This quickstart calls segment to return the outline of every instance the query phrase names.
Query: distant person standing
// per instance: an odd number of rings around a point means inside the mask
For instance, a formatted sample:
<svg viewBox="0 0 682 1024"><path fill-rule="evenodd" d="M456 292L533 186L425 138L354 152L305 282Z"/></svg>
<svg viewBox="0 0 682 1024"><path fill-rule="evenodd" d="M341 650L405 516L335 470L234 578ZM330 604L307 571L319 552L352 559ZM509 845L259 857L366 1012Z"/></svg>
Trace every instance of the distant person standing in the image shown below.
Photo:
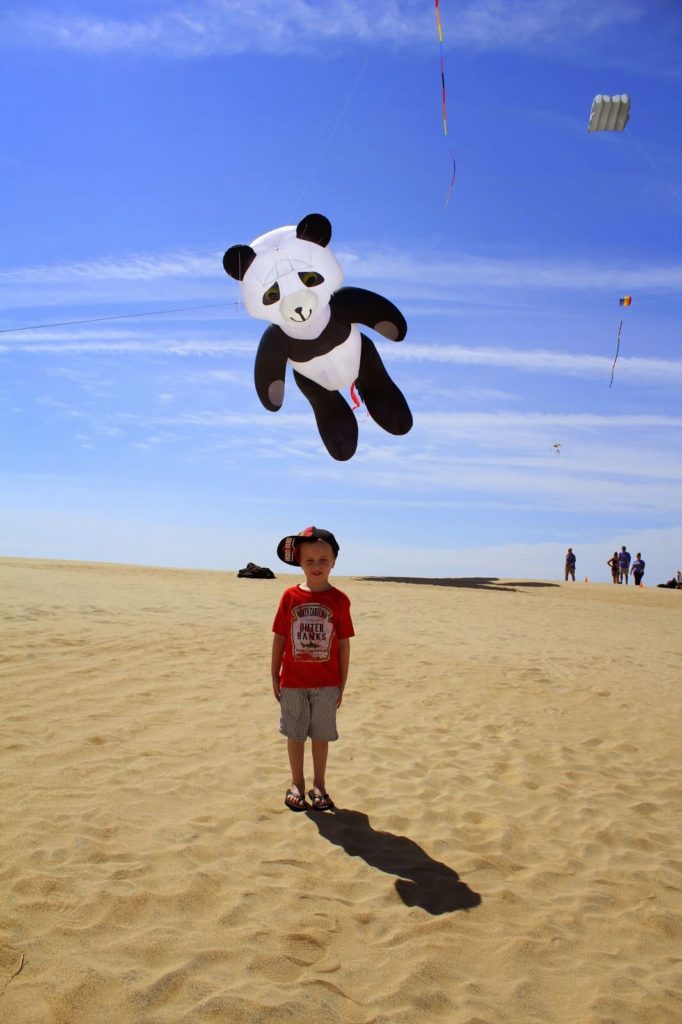
<svg viewBox="0 0 682 1024"><path fill-rule="evenodd" d="M631 555L627 550L625 545L623 545L619 554L618 555L619 577L619 582L622 583L628 584L628 578L631 560Z"/></svg>
<svg viewBox="0 0 682 1024"><path fill-rule="evenodd" d="M614 550L613 556L605 563L611 568L612 578L612 583L617 585L620 581L619 576L620 575L619 571L618 552Z"/></svg>
<svg viewBox="0 0 682 1024"><path fill-rule="evenodd" d="M631 574L634 577L635 585L640 586L645 570L645 563L641 556L641 553L637 553L635 559L632 563L631 570Z"/></svg>
<svg viewBox="0 0 682 1024"><path fill-rule="evenodd" d="M565 580L567 582L570 574L572 581L575 581L576 557L571 547L569 547L565 559Z"/></svg>

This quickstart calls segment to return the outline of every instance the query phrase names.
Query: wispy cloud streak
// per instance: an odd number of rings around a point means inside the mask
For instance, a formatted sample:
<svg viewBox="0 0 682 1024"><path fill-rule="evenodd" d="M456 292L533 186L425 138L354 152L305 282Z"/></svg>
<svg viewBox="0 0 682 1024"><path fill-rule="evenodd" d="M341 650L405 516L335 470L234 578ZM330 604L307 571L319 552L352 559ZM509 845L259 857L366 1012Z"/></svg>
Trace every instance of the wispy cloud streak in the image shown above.
<svg viewBox="0 0 682 1024"><path fill-rule="evenodd" d="M255 351L254 342L227 341L207 339L174 339L148 337L144 339L117 340L93 339L91 334L87 339L60 340L43 342L27 339L25 335L20 335L22 340L11 349L7 341L0 345L0 351L42 355L69 353L83 355L114 354L126 355L135 354L148 354L184 356L223 356L228 355L253 356Z"/></svg>
<svg viewBox="0 0 682 1024"><path fill-rule="evenodd" d="M669 263L632 265L555 259L476 257L463 254L454 259L416 253L377 251L368 246L361 250L348 247L337 252L347 280L398 288L403 296L434 300L442 305L447 299L474 302L477 291L482 305L491 288L517 295L522 291L529 293L621 293L625 281L627 289L676 295L682 292L682 263ZM180 288L189 297L194 286L195 294L228 301L238 298L238 291L222 270L222 252L210 253L181 252L137 255L86 262L27 266L0 270L0 295L4 307L26 303L68 305L74 294L86 296L88 287L102 300L108 295L111 302L125 301L126 294L136 294L135 286L153 286L150 294L172 294L167 287ZM424 283L429 281L435 282L431 289ZM457 295L457 288L467 290Z"/></svg>
<svg viewBox="0 0 682 1024"><path fill-rule="evenodd" d="M438 281L438 287L432 294L442 300L444 290L453 285L511 290L522 288L530 291L589 292L611 291L620 295L625 281L629 290L667 291L677 293L682 289L682 264L668 263L656 265L649 261L639 266L611 262L606 266L599 262L557 260L551 257L541 259L474 257L464 254L457 258L424 258L414 255L378 251L372 256L360 255L352 250L338 253L347 277L353 276L367 280L400 282L409 288L411 283L417 284L419 296L425 293L424 281Z"/></svg>
<svg viewBox="0 0 682 1024"><path fill-rule="evenodd" d="M55 284L62 284L76 281L153 281L168 278L200 278L212 276L221 268L222 253L217 252L209 254L199 254L184 252L156 254L140 254L118 259L112 258L93 261L46 265L38 264L0 271L0 285L10 287L19 284L43 284L46 279Z"/></svg>
<svg viewBox="0 0 682 1024"><path fill-rule="evenodd" d="M406 362L491 366L526 372L535 372L559 375L595 378L607 376L612 364L612 358L585 354L578 354L542 349L531 350L453 345L412 344L390 348L391 359ZM639 381L677 383L682 382L682 360L623 357L618 362L619 377ZM388 346L381 344L382 351L388 351Z"/></svg>
<svg viewBox="0 0 682 1024"><path fill-rule="evenodd" d="M20 14L8 14L0 24L7 40L97 54L127 52L193 58L214 54L234 54L247 51L280 54L321 51L321 46L368 45L416 46L433 44L433 15L421 0L387 0L372 6L361 0L325 0L324 5L312 0L250 0L198 0L168 4L160 2L145 5L149 13L128 18L102 18L83 0L74 13L61 14L36 6ZM603 0L597 6L587 0L517 0L512 6L504 0L468 0L447 25L447 45L489 50L529 50L585 38L604 29L635 22L644 15L642 4L633 0Z"/></svg>
<svg viewBox="0 0 682 1024"><path fill-rule="evenodd" d="M34 330L0 335L0 352L43 355L67 353L87 355L110 354L151 354L177 356L233 356L253 358L257 344L257 338L182 336L169 337L167 331L155 333L151 326L148 331L94 330ZM612 361L610 357L542 349L515 349L504 347L423 344L414 339L410 344L394 345L379 341L379 347L389 361L430 365L460 365L493 367L525 373L541 373L549 375L598 379L608 377ZM679 386L682 382L682 360L629 357L620 357L618 364L619 379L629 382L642 382Z"/></svg>

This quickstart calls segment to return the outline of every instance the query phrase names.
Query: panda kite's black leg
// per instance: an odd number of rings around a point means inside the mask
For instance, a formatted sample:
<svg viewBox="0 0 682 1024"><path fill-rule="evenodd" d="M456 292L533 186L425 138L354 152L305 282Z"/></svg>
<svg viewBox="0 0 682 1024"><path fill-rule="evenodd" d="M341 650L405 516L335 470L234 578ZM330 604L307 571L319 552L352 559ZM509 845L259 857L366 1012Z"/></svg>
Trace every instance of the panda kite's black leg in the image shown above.
<svg viewBox="0 0 682 1024"><path fill-rule="evenodd" d="M358 438L358 426L354 413L338 391L330 391L294 370L294 377L298 386L312 406L320 435L330 455L338 461L345 461L351 458L356 451Z"/></svg>
<svg viewBox="0 0 682 1024"><path fill-rule="evenodd" d="M407 434L414 423L411 412L401 391L387 373L377 349L369 338L363 335L360 365L357 381L358 390L372 418L386 431L395 435Z"/></svg>

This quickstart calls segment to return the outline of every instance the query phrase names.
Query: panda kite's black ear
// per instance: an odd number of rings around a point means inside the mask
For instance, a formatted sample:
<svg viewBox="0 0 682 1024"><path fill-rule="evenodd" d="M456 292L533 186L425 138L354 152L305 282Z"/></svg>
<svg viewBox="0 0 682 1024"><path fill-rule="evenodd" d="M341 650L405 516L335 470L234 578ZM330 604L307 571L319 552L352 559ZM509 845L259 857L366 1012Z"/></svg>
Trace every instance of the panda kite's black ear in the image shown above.
<svg viewBox="0 0 682 1024"><path fill-rule="evenodd" d="M304 217L297 226L296 232L297 238L315 243L325 248L331 239L332 231L331 223L324 215L313 213Z"/></svg>
<svg viewBox="0 0 682 1024"><path fill-rule="evenodd" d="M255 258L257 253L248 245L234 245L225 252L223 259L223 266L226 273L239 281L243 280L244 276Z"/></svg>

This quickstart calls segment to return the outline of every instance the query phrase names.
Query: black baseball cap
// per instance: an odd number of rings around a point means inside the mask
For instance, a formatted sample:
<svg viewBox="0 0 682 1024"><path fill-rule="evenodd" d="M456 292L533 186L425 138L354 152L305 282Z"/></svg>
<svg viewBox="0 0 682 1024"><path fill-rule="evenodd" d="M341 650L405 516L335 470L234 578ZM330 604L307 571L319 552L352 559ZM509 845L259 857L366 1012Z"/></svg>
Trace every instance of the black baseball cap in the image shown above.
<svg viewBox="0 0 682 1024"><path fill-rule="evenodd" d="M335 559L339 551L339 546L333 534L325 529L310 526L298 534L284 537L279 543L277 549L277 555L286 564L299 565L298 552L298 547L301 543L321 540L327 542L332 548Z"/></svg>

